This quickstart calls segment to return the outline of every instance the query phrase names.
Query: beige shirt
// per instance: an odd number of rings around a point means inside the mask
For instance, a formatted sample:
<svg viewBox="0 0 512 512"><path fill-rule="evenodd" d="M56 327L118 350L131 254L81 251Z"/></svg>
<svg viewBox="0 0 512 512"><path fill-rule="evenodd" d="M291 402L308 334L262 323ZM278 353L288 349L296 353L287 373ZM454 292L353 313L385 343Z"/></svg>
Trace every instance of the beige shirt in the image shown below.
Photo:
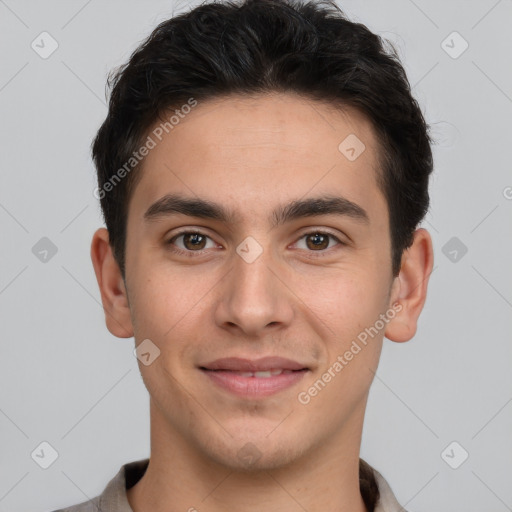
<svg viewBox="0 0 512 512"><path fill-rule="evenodd" d="M117 474L107 485L103 492L98 496L86 502L76 505L53 512L133 512L129 504L126 493L126 489L135 485L142 477L149 463L149 459L140 460L128 463L122 466ZM380 499L374 511L375 512L408 512L399 505L389 485L384 478L377 470L373 469L380 493Z"/></svg>

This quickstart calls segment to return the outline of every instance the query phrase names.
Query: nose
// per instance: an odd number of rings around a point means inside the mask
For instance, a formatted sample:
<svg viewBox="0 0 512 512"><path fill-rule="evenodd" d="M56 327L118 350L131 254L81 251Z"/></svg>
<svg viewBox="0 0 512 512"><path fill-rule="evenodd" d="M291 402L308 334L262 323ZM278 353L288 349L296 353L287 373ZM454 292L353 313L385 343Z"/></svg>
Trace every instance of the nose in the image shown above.
<svg viewBox="0 0 512 512"><path fill-rule="evenodd" d="M284 328L290 324L293 317L293 310L292 303L293 295L287 287L269 248L263 251L255 261L249 262L237 254L233 258L233 266L231 270L222 282L218 303L215 314L215 319L218 326L231 331L236 334L251 337L259 337Z"/></svg>

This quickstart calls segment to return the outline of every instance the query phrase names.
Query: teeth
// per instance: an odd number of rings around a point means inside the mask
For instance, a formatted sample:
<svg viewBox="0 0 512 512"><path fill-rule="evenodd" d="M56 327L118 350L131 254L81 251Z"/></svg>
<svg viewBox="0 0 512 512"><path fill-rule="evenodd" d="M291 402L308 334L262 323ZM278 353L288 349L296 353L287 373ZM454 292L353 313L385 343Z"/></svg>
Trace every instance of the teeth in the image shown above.
<svg viewBox="0 0 512 512"><path fill-rule="evenodd" d="M262 371L254 372L254 376L258 378L267 378L272 376L270 375L272 375L270 370L266 371Z"/></svg>
<svg viewBox="0 0 512 512"><path fill-rule="evenodd" d="M213 371L230 371L242 377L268 378L272 376L277 376L283 374L289 374L293 372L293 370L284 369L276 368L271 368L271 369L263 371L252 372L231 370L210 370Z"/></svg>
<svg viewBox="0 0 512 512"><path fill-rule="evenodd" d="M266 371L248 372L235 372L240 376L244 377L267 378L274 376L280 375L283 373L291 373L291 370L286 370L274 368Z"/></svg>

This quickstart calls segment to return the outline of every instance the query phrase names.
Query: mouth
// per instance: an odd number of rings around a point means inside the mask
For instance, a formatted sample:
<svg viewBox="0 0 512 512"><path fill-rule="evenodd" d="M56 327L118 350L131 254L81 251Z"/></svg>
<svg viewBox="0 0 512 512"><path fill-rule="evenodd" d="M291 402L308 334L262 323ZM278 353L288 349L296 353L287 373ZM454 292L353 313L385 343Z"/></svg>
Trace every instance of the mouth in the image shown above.
<svg viewBox="0 0 512 512"><path fill-rule="evenodd" d="M242 377L268 378L279 375L292 373L304 371L308 369L294 370L288 370L280 368L272 368L268 370L265 370L253 372L248 371L226 370L221 369L217 370L213 370L206 368L200 367L200 369L205 371L220 372L229 372L235 375Z"/></svg>
<svg viewBox="0 0 512 512"><path fill-rule="evenodd" d="M244 398L261 398L269 396L289 388L299 382L310 369L301 363L280 357L269 357L256 360L233 358L218 359L199 368L211 381L223 390Z"/></svg>

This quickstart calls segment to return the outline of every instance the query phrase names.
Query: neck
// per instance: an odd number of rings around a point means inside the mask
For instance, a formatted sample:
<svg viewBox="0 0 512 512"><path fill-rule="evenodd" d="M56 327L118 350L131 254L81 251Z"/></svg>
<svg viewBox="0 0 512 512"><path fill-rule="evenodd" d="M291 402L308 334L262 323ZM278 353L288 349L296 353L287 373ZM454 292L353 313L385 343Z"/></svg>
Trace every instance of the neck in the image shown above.
<svg viewBox="0 0 512 512"><path fill-rule="evenodd" d="M327 510L339 512L367 512L360 490L359 469L359 455L364 409L353 417L343 430L333 436L328 443L318 446L284 466L240 472L223 465L201 453L177 432L170 429L158 408L151 401L151 451L150 462L144 475L136 485L127 491L127 496L133 512L159 512L194 511L223 512L230 509L239 512L258 512L265 510L272 512L292 512L299 511L318 512Z"/></svg>

